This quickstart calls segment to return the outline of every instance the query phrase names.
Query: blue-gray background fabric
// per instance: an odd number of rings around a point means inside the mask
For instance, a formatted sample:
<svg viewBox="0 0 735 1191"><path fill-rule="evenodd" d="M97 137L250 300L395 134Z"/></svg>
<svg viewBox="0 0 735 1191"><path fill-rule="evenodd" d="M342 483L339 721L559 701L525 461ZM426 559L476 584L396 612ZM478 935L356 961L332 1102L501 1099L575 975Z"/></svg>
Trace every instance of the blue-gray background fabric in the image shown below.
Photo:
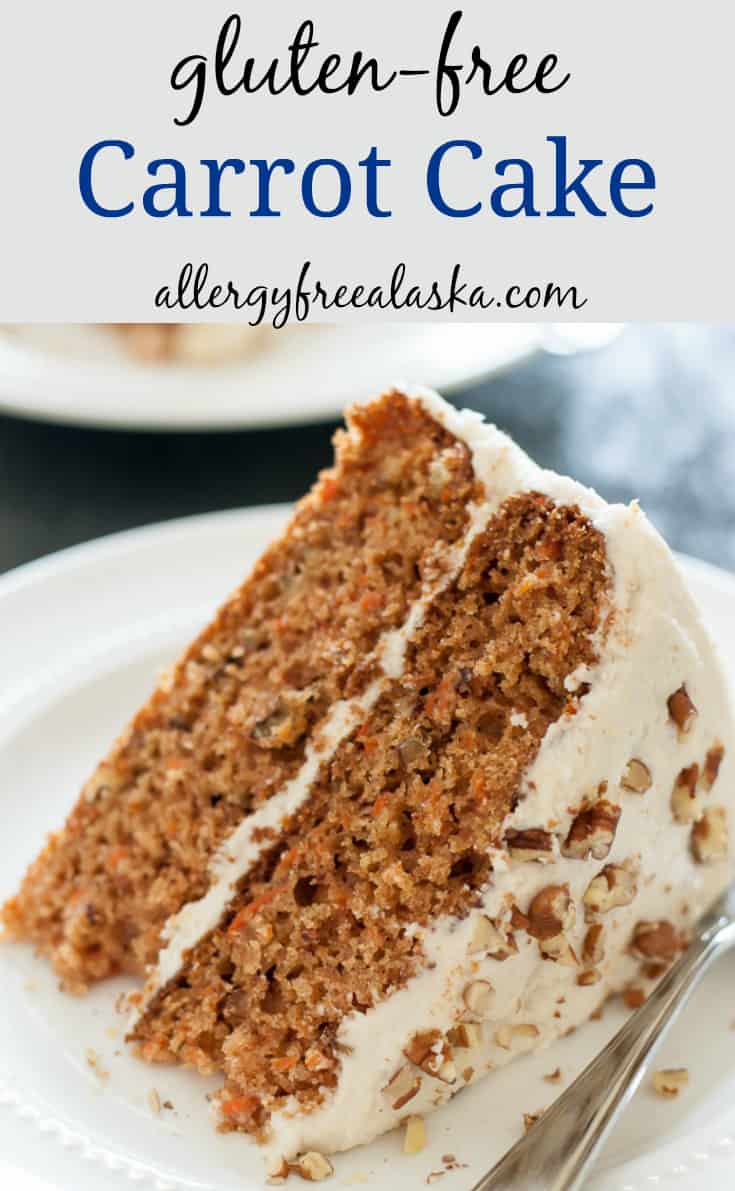
<svg viewBox="0 0 735 1191"><path fill-rule="evenodd" d="M735 571L735 327L638 325L629 327L618 341L598 353L564 357L541 354L506 374L455 394L454 401L479 409L509 433L543 465L574 475L610 500L638 499L673 547ZM183 434L104 431L59 427L6 417L0 418L0 571L90 538L159 520L218 509L296 499L309 486L318 469L329 463L334 423L267 431Z"/></svg>

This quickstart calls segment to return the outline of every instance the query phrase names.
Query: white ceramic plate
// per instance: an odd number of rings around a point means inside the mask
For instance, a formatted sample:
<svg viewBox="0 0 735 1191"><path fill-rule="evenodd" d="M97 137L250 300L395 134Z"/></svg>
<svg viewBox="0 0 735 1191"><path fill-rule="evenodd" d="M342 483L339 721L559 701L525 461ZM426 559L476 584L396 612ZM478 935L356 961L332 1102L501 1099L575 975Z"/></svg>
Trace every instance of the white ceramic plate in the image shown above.
<svg viewBox="0 0 735 1191"><path fill-rule="evenodd" d="M110 327L30 325L0 330L0 410L55 422L126 428L182 430L272 426L339 417L346 404L373 395L387 384L421 377L426 384L447 392L506 368L539 347L542 330L535 324L422 324L308 325L265 335L262 348L249 357L217 365L143 364L129 358Z"/></svg>
<svg viewBox="0 0 735 1191"><path fill-rule="evenodd" d="M0 899L12 891L47 830L60 822L94 761L151 686L153 678L235 584L286 517L284 508L266 508L195 518L120 535L55 555L0 578ZM114 1002L124 983L114 982L79 1000L59 994L50 971L23 947L0 946L0 1186L12 1191L122 1191L133 1183L157 1191L255 1191L265 1187L260 1152L243 1136L221 1137L210 1126L205 1095L211 1085L190 1072L145 1066L126 1053ZM691 1084L678 1102L661 1101L644 1086L616 1131L589 1186L596 1191L638 1191L681 1187L724 1191L735 1186L735 961L719 964L683 1015L657 1063L690 1068ZM440 1178L441 1189L466 1191L520 1134L522 1113L546 1107L556 1091L541 1076L561 1066L564 1086L620 1025L623 1012L610 1005L602 1018L540 1055L525 1058L470 1089L428 1120L429 1149L414 1157L403 1157L398 1134L336 1159L335 1186L362 1185L382 1191L420 1191L430 1171L442 1169L442 1154L453 1153L465 1166ZM708 621L735 673L735 578L696 562L683 563ZM174 1107L153 1114L148 1099L152 1088Z"/></svg>

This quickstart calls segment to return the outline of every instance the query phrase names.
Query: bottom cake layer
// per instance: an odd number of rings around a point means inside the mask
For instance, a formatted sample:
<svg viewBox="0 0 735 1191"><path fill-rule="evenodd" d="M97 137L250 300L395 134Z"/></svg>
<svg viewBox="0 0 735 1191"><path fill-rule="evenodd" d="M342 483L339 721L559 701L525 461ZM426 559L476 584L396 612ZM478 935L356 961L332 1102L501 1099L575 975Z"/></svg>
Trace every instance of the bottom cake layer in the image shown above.
<svg viewBox="0 0 735 1191"><path fill-rule="evenodd" d="M314 1108L337 1083L344 1054L336 1034L346 1015L368 1013L433 961L424 953L419 932L443 915L458 923L468 915L493 877L492 849L502 844L502 825L512 809L523 776L551 723L575 715L581 696L566 687L571 675L595 661L594 637L605 615L607 578L602 538L577 511L532 493L508 498L472 542L460 573L429 605L407 644L401 676L379 683L375 698L364 699L355 727L321 766L301 805L276 829L263 834L261 851L218 927L196 944L177 974L158 993L132 1033L147 1059L180 1059L205 1071L225 1069L224 1111L228 1124L261 1134L271 1114L295 1098L303 1109ZM258 816L251 816L251 831L259 832Z"/></svg>
<svg viewBox="0 0 735 1191"><path fill-rule="evenodd" d="M424 1115L474 1081L521 1054L544 1047L587 1020L610 994L622 991L629 1006L637 1006L683 948L693 923L731 879L733 822L733 730L729 693L695 609L665 546L636 509L607 509L595 522L606 538L614 585L614 617L599 663L575 677L589 687L575 714L553 724L523 780L518 803L504 823L504 846L491 854L492 874L470 911L461 921L449 916L414 933L428 962L411 981L365 1013L346 1016L336 1035L342 1056L337 1084L315 1111L304 1113L296 1098L271 1116L266 1141L274 1169L305 1151L336 1152L370 1140L411 1115ZM487 1099L503 1092L490 1074Z"/></svg>
<svg viewBox="0 0 735 1191"><path fill-rule="evenodd" d="M622 990L636 1003L678 954L693 921L729 879L730 805L724 740L731 739L727 694L704 633L665 547L635 508L607 510L597 518L599 530L534 496L508 502L517 511L528 498L543 525L560 531L533 537L536 568L535 573L516 522L512 534L519 566L506 566L514 551L503 554L503 595L484 601L498 567L473 567L487 542L477 538L464 575L483 578L477 589L464 581L432 606L406 655L402 700L392 686L320 778L330 799L311 801L264 850L264 867L251 874L220 927L192 951L179 975L162 990L133 1032L146 1058L177 1058L226 1075L219 1106L223 1127L243 1129L265 1141L274 1167L308 1150L332 1152L365 1142L411 1115L425 1113L516 1055L546 1045L586 1020L608 995ZM525 643L514 636L514 659L545 656L544 690L551 703L534 726L545 700L528 698L528 685L500 682L501 623L528 634ZM592 579L599 532L605 539L615 580L610 624L588 614L603 590ZM539 647L541 624L556 626L560 641L588 642L585 657L570 651L553 684L548 652ZM480 599L463 625L475 624L474 656L464 657L459 637L441 652L448 624L460 624L467 589ZM571 599L574 531L587 533L583 572L593 584L580 604ZM513 739L543 744L519 751L503 798L497 767L514 754ZM392 783L383 760L383 742L398 754ZM476 797L494 764L489 800ZM457 714L474 731L472 737L457 734ZM395 730L410 747L402 765ZM436 871L434 900L422 901ZM493 720L477 732L480 709ZM376 751L365 760L364 745L373 739ZM548 616L551 589L557 615Z"/></svg>

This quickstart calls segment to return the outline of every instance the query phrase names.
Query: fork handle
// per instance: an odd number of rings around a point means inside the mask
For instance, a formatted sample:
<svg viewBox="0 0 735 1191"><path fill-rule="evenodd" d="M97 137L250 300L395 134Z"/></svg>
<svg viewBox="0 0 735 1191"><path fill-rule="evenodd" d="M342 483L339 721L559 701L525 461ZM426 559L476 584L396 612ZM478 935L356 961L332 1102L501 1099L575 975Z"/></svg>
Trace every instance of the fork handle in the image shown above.
<svg viewBox="0 0 735 1191"><path fill-rule="evenodd" d="M472 1191L522 1191L576 1191L613 1124L639 1084L648 1061L707 969L716 957L735 942L735 927L729 919L714 913L705 920L690 946L653 991L643 1006L638 1009L604 1049L493 1169L476 1183Z"/></svg>

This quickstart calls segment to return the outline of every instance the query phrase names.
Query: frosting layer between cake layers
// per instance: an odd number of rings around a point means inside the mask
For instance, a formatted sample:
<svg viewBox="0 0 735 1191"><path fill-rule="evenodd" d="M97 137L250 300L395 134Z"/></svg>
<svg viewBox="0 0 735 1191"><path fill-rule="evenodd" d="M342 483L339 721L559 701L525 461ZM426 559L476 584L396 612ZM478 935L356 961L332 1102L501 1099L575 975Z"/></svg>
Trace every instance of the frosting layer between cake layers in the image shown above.
<svg viewBox="0 0 735 1191"><path fill-rule="evenodd" d="M467 532L457 545L449 548L441 576L426 583L419 598L413 604L400 628L384 632L374 652L382 676L370 684L360 697L336 702L318 733L318 738L309 744L304 763L294 778L257 810L245 818L226 840L212 860L207 893L201 898L187 903L165 923L162 933L164 943L140 1000L136 1001L129 1021L132 1029L161 989L179 972L189 950L219 923L240 881L252 869L263 849L262 832L278 828L306 799L319 770L376 703L389 679L401 677L406 649L425 612L434 599L449 586L461 570L473 542L508 495L528 487L513 482L510 475L498 474L484 500L472 507ZM483 422L479 415L469 415L482 429L484 458L494 456L494 468L506 453L529 465L530 472L536 469L505 435ZM461 424L465 414L458 415L439 396L426 390L406 394L421 402L435 419L446 419L446 429L460 438L452 422L459 416ZM476 474L481 477L473 449Z"/></svg>
<svg viewBox="0 0 735 1191"><path fill-rule="evenodd" d="M309 1150L338 1151L372 1139L410 1113L425 1113L477 1078L522 1052L546 1045L587 1018L607 995L639 980L641 964L670 958L672 934L685 929L729 880L730 862L715 849L710 863L702 863L692 837L693 815L674 817L671 798L678 776L696 764L702 774L711 751L724 744L726 753L712 790L699 789L691 804L702 814L720 805L731 779L733 731L725 683L700 620L667 547L637 507L610 506L583 486L538 468L508 438L470 411L457 411L425 390L404 390L470 449L475 475L485 486L485 500L474 508L465 540L452 549L443 577L426 587L400 629L385 634L376 651L383 672L358 700L336 704L297 776L237 828L213 863L209 892L168 921L163 949L138 1014L179 970L189 949L219 922L237 885L261 854L257 839L263 827L276 828L304 802L319 769L375 703L388 679L400 677L407 645L430 604L460 571L473 540L508 497L530 490L579 508L604 538L610 577L610 613L598 634L599 662L567 679L569 691L587 690L574 716L563 716L550 728L523 782L518 803L504 824L504 832L534 833L492 853L492 882L465 919L447 918L413 929L420 939L426 963L407 985L372 1008L344 1018L337 1040L344 1049L338 1086L308 1115L295 1101L270 1119L270 1152L275 1162ZM670 697L683 689L696 710L683 731L672 716ZM559 932L535 929L534 910L548 903L559 916ZM581 816L588 801L592 807L612 806L614 822ZM663 924L665 929L641 931L637 955L630 950L638 924ZM596 833L588 846L577 837L587 829ZM541 848L526 847L540 833Z"/></svg>
<svg viewBox="0 0 735 1191"><path fill-rule="evenodd" d="M572 481L536 467L518 448L473 412L453 410L434 394L410 390L440 422L470 447L476 473L499 504L512 493L531 490L546 494L557 503L576 504L605 538L612 585L612 610L598 664L569 681L568 686L590 684L575 716L562 718L548 730L536 759L525 776L518 807L506 820L505 831L543 830L551 836L551 860L513 860L505 849L493 854L493 883L467 918L439 920L419 933L428 963L408 985L365 1013L344 1020L338 1039L346 1050L337 1087L315 1113L301 1114L296 1103L272 1117L270 1153L274 1161L310 1150L339 1151L370 1140L410 1114L427 1114L462 1088L521 1053L544 1047L588 1018L609 995L632 984L646 986L642 961L650 974L668 941L640 933L641 951L630 949L637 923L666 924L684 932L730 880L731 862L727 856L700 864L692 851L691 824L674 820L671 795L680 772L697 763L702 771L708 752L720 742L726 749L714 788L701 796L701 809L724 805L729 837L733 837L733 724L728 689L712 647L670 551L637 506L609 506L593 492ZM502 961L487 953L487 919L503 932L512 930L513 905L524 914L542 890L567 885L575 919L562 933L573 953L556 960L544 957L538 940L522 929L512 932L516 950ZM613 841L602 859L561 854L582 799L596 795L606 782L605 799L622 808ZM605 867L624 867L633 874L635 891L630 903L596 914L586 912L582 898ZM461 1039L441 1079L408 1061L404 1051L416 1035ZM685 734L679 730L669 711L669 698L684 685L698 713ZM630 760L641 760L650 776L650 787L641 793L625 787ZM391 1088L413 1087L417 1079L393 1082L407 1066L420 1081L417 1092L397 1107ZM600 960L585 959L585 940L592 925L601 926Z"/></svg>

